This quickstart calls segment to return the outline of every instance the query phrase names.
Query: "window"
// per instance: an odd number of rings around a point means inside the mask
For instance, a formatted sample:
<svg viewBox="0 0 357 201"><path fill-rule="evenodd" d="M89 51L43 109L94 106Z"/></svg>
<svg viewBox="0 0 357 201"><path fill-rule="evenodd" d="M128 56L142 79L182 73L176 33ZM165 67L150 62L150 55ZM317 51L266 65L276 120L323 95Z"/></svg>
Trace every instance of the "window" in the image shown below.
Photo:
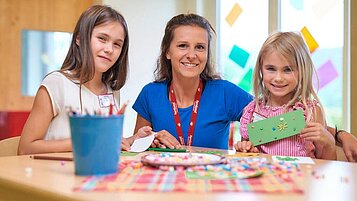
<svg viewBox="0 0 357 201"><path fill-rule="evenodd" d="M348 104L343 99L343 88L342 84L343 66L344 54L343 56L344 40L344 4L343 0L313 1L307 0L293 1L281 1L281 13L280 17L281 25L280 29L283 31L287 31L294 30L298 31L304 28L309 32L316 42L318 46L311 54L319 80L319 87L315 84L318 94L326 113L327 120L329 125L337 125L346 128L347 117L343 117L343 104Z"/></svg>
<svg viewBox="0 0 357 201"><path fill-rule="evenodd" d="M35 96L36 93L41 82L45 75L52 71L57 70L61 67L68 50L71 40L71 33L61 32L51 32L31 30L22 30L22 47L21 64L22 68L21 72L22 76L21 81L21 91L23 96Z"/></svg>

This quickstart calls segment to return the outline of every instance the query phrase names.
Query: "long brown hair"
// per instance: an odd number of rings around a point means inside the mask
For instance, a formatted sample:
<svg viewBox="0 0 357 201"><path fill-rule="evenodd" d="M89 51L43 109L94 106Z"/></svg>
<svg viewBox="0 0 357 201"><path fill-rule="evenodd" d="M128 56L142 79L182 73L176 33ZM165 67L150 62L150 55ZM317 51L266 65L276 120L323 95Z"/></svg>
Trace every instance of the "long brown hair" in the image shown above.
<svg viewBox="0 0 357 201"><path fill-rule="evenodd" d="M171 61L166 58L166 54L174 37L174 33L175 29L181 26L197 26L202 28L206 30L208 34L208 45L207 62L205 68L199 77L203 80L222 79L216 72L212 62L211 55L211 47L212 33L216 32L208 21L208 20L203 17L196 14L180 14L173 17L167 24L165 29L165 33L161 43L161 52L156 64L155 75L155 81L159 82L160 81L172 81L172 68Z"/></svg>
<svg viewBox="0 0 357 201"><path fill-rule="evenodd" d="M103 5L95 5L88 8L87 10L83 12L78 21L74 30L70 47L66 57L60 70L63 74L71 79L77 79L81 85L93 79L95 70L94 59L92 55L91 45L91 36L94 28L99 25L110 22L119 22L123 27L125 33L125 37L121 53L118 59L110 69L103 73L102 77L102 81L110 86L114 90L119 90L126 82L128 70L128 56L129 40L127 24L123 16L111 7ZM80 45L75 44L78 39L80 41Z"/></svg>

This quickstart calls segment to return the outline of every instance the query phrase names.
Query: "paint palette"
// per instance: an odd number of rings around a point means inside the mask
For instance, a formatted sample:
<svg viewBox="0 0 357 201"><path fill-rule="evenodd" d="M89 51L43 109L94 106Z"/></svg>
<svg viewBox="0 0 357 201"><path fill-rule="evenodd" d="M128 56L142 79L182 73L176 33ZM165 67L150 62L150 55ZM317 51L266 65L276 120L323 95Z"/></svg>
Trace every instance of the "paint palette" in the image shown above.
<svg viewBox="0 0 357 201"><path fill-rule="evenodd" d="M225 157L223 156L216 155L212 154L196 153L165 153L167 152L163 153L148 154L142 157L141 160L144 164L146 164L157 167L158 166L182 166L186 167L188 166L207 165L211 165L223 163L225 161Z"/></svg>
<svg viewBox="0 0 357 201"><path fill-rule="evenodd" d="M253 144L254 146L274 141L292 136L297 134L301 132L301 131L306 125L304 115L301 109L297 110L273 117L258 121L247 125L249 135L249 139Z"/></svg>

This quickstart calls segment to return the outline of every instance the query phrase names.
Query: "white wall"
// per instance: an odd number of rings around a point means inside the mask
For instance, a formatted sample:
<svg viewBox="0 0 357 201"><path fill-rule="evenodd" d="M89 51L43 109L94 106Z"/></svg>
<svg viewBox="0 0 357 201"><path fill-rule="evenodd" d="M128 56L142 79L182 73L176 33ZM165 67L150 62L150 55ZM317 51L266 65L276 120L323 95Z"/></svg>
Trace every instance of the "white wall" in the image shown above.
<svg viewBox="0 0 357 201"><path fill-rule="evenodd" d="M126 84L121 91L121 103L124 101L129 100L129 104L125 113L124 128L124 137L132 136L135 125L136 119L136 113L132 108L132 106L144 85L152 81L154 77L153 74L155 68L156 60L159 55L161 42L166 24L172 17L180 13L184 13L191 12L199 14L203 9L201 0L151 0L147 1L139 0L102 0L103 4L109 5L121 13L125 18L127 22L129 31L129 62L130 60L129 69L130 67L129 76ZM207 2L215 3L215 0L211 0Z"/></svg>

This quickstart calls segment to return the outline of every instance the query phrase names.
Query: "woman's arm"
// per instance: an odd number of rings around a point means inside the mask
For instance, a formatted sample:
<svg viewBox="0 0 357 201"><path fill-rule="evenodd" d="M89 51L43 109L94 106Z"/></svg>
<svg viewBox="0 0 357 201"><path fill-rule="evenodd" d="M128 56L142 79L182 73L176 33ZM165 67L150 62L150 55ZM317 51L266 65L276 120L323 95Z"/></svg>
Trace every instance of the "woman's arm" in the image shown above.
<svg viewBox="0 0 357 201"><path fill-rule="evenodd" d="M145 133L143 133L139 132L139 129L145 127L150 127L150 133L151 131L151 123L142 117L140 116L142 115L137 114L136 124L134 130L134 134L126 139L129 143L131 145L132 145L135 139L140 137L144 137L146 136Z"/></svg>
<svg viewBox="0 0 357 201"><path fill-rule="evenodd" d="M338 138L342 145L345 155L349 162L357 162L357 138L350 133L346 132L347 131L343 131L339 133Z"/></svg>
<svg viewBox="0 0 357 201"><path fill-rule="evenodd" d="M336 133L336 132L335 128L329 127L328 126L328 130L330 133L336 140L336 143L337 145L342 147L345 155L349 162L357 162L357 138L352 134L346 131L342 130L338 131L338 135L336 139Z"/></svg>
<svg viewBox="0 0 357 201"><path fill-rule="evenodd" d="M41 86L37 92L31 112L24 126L19 143L18 154L22 155L23 154L41 153L58 152L64 152L72 150L71 141L70 139L58 140L43 140L44 137L53 118L53 113L51 101L48 93L45 87Z"/></svg>

